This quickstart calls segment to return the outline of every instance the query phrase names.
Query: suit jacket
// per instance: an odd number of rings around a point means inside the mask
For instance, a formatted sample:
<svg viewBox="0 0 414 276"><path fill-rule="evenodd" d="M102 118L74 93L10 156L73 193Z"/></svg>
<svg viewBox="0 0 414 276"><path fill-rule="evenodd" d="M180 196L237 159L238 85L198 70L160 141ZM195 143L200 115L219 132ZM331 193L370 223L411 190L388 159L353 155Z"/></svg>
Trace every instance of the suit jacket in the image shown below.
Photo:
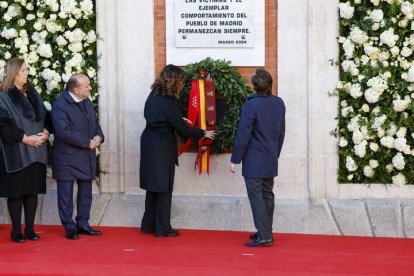
<svg viewBox="0 0 414 276"><path fill-rule="evenodd" d="M204 134L203 130L197 128L189 127L184 120L179 108L179 104L177 100L171 97L159 95L155 95L152 91L145 102L144 114L147 124L141 137L140 183L140 187L146 190L156 192L172 192L175 170L175 166L178 162L177 141L175 131L184 136L190 136L197 139L201 138Z"/></svg>
<svg viewBox="0 0 414 276"><path fill-rule="evenodd" d="M242 176L250 178L271 178L277 176L278 172L278 157L280 156L285 134L285 106L283 100L276 96L268 96L266 97L255 94L248 98L246 103L242 106L241 117L239 122L235 139L231 158L231 162L235 164L242 162Z"/></svg>
<svg viewBox="0 0 414 276"><path fill-rule="evenodd" d="M96 174L96 155L95 150L89 150L90 141L94 136L99 135L104 141L104 136L98 121L97 115L89 98L84 100L85 106L84 108L81 102L76 103L67 90L64 90L52 105L51 115L54 131L54 139L52 165L53 175L57 180L64 180L68 181L75 180L89 180L94 178Z"/></svg>

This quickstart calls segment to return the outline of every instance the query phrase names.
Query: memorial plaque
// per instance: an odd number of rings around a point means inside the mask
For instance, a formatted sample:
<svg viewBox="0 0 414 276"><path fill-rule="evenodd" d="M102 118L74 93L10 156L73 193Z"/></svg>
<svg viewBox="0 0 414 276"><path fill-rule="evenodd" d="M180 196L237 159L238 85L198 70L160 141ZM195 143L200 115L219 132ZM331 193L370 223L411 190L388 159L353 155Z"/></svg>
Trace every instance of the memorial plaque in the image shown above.
<svg viewBox="0 0 414 276"><path fill-rule="evenodd" d="M254 1L250 0L174 0L174 31L175 47L180 48L186 47L199 48L251 48L255 46L255 39L254 20L255 10Z"/></svg>

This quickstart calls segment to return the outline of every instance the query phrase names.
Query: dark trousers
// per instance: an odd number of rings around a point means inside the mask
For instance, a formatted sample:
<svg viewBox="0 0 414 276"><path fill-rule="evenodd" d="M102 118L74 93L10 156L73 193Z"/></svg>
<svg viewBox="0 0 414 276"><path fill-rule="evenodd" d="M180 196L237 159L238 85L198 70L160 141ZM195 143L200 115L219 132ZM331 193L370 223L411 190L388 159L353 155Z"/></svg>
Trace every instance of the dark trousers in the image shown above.
<svg viewBox="0 0 414 276"><path fill-rule="evenodd" d="M167 233L169 233L172 229L170 222L171 216L171 212L172 192L162 193L147 191L145 201L145 211L142 219L141 228L142 231L153 232L160 235Z"/></svg>
<svg viewBox="0 0 414 276"><path fill-rule="evenodd" d="M77 180L78 185L77 200L77 215L75 219L76 223L73 219L73 195L74 181L67 181L57 180L58 207L59 213L60 218L63 226L66 230L76 230L77 226L84 228L89 227L89 223L90 213L92 201L92 180Z"/></svg>
<svg viewBox="0 0 414 276"><path fill-rule="evenodd" d="M22 208L24 209L25 221L25 232L29 232L34 231L34 224L37 207L38 199L37 193L36 195L27 195L22 197L16 198L8 198L7 203L10 216L12 223L12 235L22 234L21 216L22 214Z"/></svg>
<svg viewBox="0 0 414 276"><path fill-rule="evenodd" d="M257 230L259 240L260 239L272 239L272 230L274 207L274 196L273 192L274 180L273 178L264 179L250 178L245 178L246 187L253 215L254 223Z"/></svg>

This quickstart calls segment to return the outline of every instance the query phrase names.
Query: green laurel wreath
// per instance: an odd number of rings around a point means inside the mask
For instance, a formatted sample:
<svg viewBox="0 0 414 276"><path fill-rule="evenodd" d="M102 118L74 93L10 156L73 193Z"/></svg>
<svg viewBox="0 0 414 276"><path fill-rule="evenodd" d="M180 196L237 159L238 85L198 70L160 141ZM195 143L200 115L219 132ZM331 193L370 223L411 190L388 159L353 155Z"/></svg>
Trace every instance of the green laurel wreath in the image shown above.
<svg viewBox="0 0 414 276"><path fill-rule="evenodd" d="M199 62L187 65L185 69L186 75L185 85L180 97L181 107L185 115L187 114L189 93L191 88L191 80L202 78L202 71L206 74L208 78L214 79L215 83L215 88L216 94L224 97L226 107L222 118L218 122L216 128L216 137L210 148L213 153L220 153L227 152L231 149L239 120L241 107L245 102L247 98L252 92L251 88L248 85L246 79L242 77L238 71L230 66L231 62L223 60L214 60L210 58L207 58Z"/></svg>

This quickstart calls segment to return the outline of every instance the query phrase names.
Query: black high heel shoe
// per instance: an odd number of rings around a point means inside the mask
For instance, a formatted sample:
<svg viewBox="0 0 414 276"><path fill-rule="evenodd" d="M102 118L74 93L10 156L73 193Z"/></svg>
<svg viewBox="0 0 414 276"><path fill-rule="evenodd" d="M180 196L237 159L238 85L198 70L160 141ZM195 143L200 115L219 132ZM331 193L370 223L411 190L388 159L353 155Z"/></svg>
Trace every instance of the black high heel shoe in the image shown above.
<svg viewBox="0 0 414 276"><path fill-rule="evenodd" d="M36 233L33 231L28 231L30 232L25 232L25 238L27 238L27 239L32 241L36 241L40 239L40 236Z"/></svg>
<svg viewBox="0 0 414 276"><path fill-rule="evenodd" d="M11 239L12 241L17 243L21 243L25 242L25 240L24 236L20 233L15 234L11 233Z"/></svg>

